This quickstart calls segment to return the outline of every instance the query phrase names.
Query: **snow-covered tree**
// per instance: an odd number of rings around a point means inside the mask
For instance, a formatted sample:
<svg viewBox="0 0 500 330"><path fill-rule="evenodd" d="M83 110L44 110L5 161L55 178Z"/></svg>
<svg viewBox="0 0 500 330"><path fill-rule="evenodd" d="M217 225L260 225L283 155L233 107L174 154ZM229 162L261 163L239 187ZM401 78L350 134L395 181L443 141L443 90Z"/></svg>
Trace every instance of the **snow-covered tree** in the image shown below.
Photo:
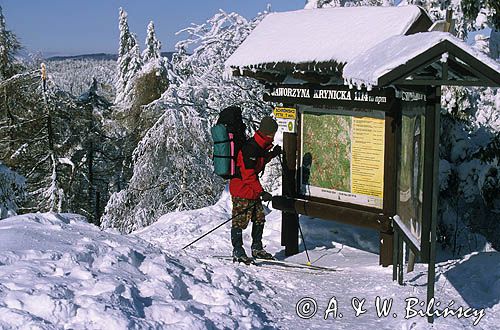
<svg viewBox="0 0 500 330"><path fill-rule="evenodd" d="M462 39L466 39L470 31L479 30L483 29L488 26L494 29L500 28L499 13L500 9L497 0L403 0L399 5L411 4L418 5L424 8L429 14L433 20L444 20L446 17L446 12L449 8L453 11L452 16L455 24L454 31L450 31Z"/></svg>
<svg viewBox="0 0 500 330"><path fill-rule="evenodd" d="M0 5L0 80L9 78L20 71L21 68L19 63L15 57L17 53L21 50L21 46L15 34L7 29L5 18L3 14L2 8Z"/></svg>
<svg viewBox="0 0 500 330"><path fill-rule="evenodd" d="M21 176L4 165L0 161L0 220L10 216L16 215L17 210L20 203L24 199L25 195L25 179Z"/></svg>
<svg viewBox="0 0 500 330"><path fill-rule="evenodd" d="M6 82L10 90L16 92L9 95L9 112L1 112L0 123L2 127L0 131L0 140L5 147L0 149L0 158L7 165L26 177L29 197L23 208L28 208L34 210L60 210L64 199L64 193L61 186L59 155L57 151L59 138L64 139L66 135L69 115L61 114L67 109L64 104L68 99L64 96L56 94L49 84L45 90L42 86L42 81L36 71L31 71L13 77Z"/></svg>
<svg viewBox="0 0 500 330"><path fill-rule="evenodd" d="M16 130L14 126L16 119L13 113L13 108L17 106L15 102L15 97L22 94L15 84L22 77L17 78L13 76L20 71L21 67L17 62L15 57L21 48L21 46L13 32L7 30L6 21L0 5L0 85L0 131L7 136L6 140L1 141L0 148L6 151L12 149L13 145L12 141L16 139Z"/></svg>
<svg viewBox="0 0 500 330"><path fill-rule="evenodd" d="M145 43L146 47L142 54L143 63L147 63L151 61L161 60L161 44L159 40L157 40L153 21L149 21L151 22L148 24L146 40Z"/></svg>
<svg viewBox="0 0 500 330"><path fill-rule="evenodd" d="M116 93L115 104L120 105L125 108L133 99L133 91L134 77L140 70L142 66L142 60L139 47L136 36L131 33L128 26L128 22L127 13L120 7L119 16L119 21L120 41L117 64L118 78L116 81Z"/></svg>
<svg viewBox="0 0 500 330"><path fill-rule="evenodd" d="M198 208L215 202L223 188L224 182L213 174L211 155L212 151L210 133L210 128L214 123L220 110L229 105L237 105L243 107L245 118L259 120L265 112L269 114L271 109L262 99L264 88L252 79L242 78L224 80L224 63L263 17L262 15L251 21L235 13L226 13L221 11L204 24L192 26L182 31L190 36L177 44L169 75L169 87L159 100L150 104L147 108L161 110L163 114L142 140L134 152L134 172L128 188L111 197L103 217L103 227L115 227L125 233L148 225L157 220L159 216L169 211ZM187 54L186 49L193 49L192 55Z"/></svg>

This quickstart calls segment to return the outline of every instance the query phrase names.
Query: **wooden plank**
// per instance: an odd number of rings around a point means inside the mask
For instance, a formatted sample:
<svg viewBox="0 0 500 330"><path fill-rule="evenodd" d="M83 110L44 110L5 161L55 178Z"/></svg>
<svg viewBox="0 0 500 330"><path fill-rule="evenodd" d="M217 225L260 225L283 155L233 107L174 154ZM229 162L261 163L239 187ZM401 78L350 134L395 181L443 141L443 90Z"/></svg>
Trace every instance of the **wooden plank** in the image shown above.
<svg viewBox="0 0 500 330"><path fill-rule="evenodd" d="M311 217L315 217L347 224L383 231L389 231L383 220L385 216L381 213L364 212L347 207L316 202L298 198L289 198L282 196L275 196L273 199L273 208L281 210L285 212L303 214Z"/></svg>
<svg viewBox="0 0 500 330"><path fill-rule="evenodd" d="M390 102L377 104L378 103L359 102L347 101L335 100L309 99L296 98L284 97L280 97L272 96L268 94L263 94L263 100L267 102L288 103L300 104L305 105L309 105L317 107L324 107L328 106L333 107L358 108L363 108L375 110L386 111L390 111L391 106Z"/></svg>
<svg viewBox="0 0 500 330"><path fill-rule="evenodd" d="M316 217L328 220L332 220L338 222L382 231L386 229L382 222L383 214L377 214L355 210L345 207L336 206L303 200L296 199L294 202L294 208L297 213L306 215L312 217Z"/></svg>
<svg viewBox="0 0 500 330"><path fill-rule="evenodd" d="M396 215L393 219L393 224L395 229L400 233L407 243L412 251L419 255L421 251L421 245L414 236L408 229L407 227L402 221L400 217Z"/></svg>

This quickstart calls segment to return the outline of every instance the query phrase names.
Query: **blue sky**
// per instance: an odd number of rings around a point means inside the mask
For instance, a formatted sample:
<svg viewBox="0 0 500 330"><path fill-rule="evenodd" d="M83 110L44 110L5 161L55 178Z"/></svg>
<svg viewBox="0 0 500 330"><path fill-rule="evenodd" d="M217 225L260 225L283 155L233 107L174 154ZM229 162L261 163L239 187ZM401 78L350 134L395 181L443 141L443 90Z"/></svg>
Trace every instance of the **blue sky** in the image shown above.
<svg viewBox="0 0 500 330"><path fill-rule="evenodd" d="M140 44L144 43L147 26L150 20L154 21L158 39L162 42L162 51L168 51L173 50L176 41L180 40L183 36L174 36L176 32L188 26L192 23L202 23L220 9L230 12L234 11L248 18L253 18L257 13L266 9L268 2L271 6L273 11L284 11L302 9L306 1L302 0L145 0L141 1L105 0L0 0L0 5L6 18L7 27L16 34L25 48L31 52L41 51L45 55L68 55L103 52L108 53L116 53L118 48L118 10L121 6L128 12L129 26L132 32L137 34Z"/></svg>

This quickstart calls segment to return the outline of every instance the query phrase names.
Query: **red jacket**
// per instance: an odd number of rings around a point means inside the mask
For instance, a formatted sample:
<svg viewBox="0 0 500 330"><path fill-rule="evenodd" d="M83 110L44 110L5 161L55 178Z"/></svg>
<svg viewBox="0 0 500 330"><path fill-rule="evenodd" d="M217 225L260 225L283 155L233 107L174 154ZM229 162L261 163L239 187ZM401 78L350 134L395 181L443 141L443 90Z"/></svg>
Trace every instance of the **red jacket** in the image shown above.
<svg viewBox="0 0 500 330"><path fill-rule="evenodd" d="M241 174L241 178L234 178L230 180L229 187L231 196L247 199L254 200L258 199L263 190L258 177L258 174L264 170L265 166L272 158L269 151L272 146L273 139L270 138L257 131L252 139L247 142L239 152L237 158L237 165Z"/></svg>

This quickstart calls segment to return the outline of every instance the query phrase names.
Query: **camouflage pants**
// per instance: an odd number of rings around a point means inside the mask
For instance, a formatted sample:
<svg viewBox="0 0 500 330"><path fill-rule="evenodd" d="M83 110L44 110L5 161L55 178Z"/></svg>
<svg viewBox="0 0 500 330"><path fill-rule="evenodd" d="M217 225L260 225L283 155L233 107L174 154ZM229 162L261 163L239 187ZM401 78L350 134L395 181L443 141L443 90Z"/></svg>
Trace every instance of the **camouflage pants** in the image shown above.
<svg viewBox="0 0 500 330"><path fill-rule="evenodd" d="M265 224L265 216L262 204L260 200L252 200L235 197L232 197L232 202L233 206L232 210L232 214L234 218L232 220L232 228L246 229L251 220L254 224Z"/></svg>

